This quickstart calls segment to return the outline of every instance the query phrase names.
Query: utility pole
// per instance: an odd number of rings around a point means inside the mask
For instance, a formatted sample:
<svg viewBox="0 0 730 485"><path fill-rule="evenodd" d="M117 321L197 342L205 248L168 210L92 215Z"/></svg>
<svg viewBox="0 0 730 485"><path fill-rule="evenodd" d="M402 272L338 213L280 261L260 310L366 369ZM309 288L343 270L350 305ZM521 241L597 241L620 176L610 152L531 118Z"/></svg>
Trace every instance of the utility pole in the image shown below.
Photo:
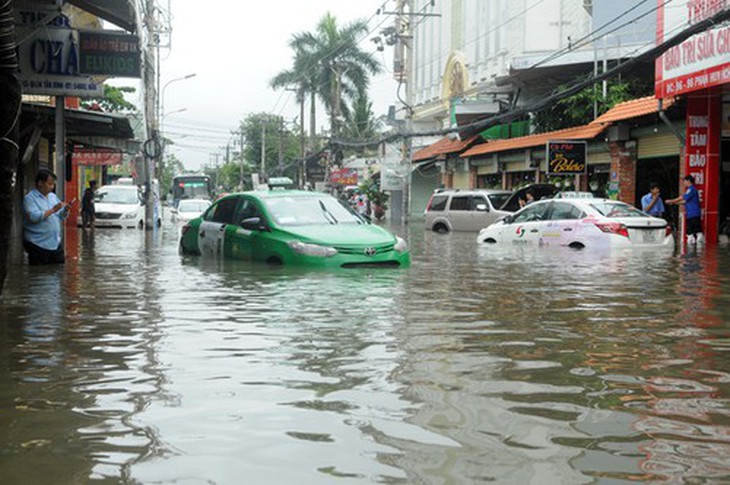
<svg viewBox="0 0 730 485"><path fill-rule="evenodd" d="M146 5L145 24L147 28L147 34L144 63L145 73L144 83L145 87L145 112L147 116L148 138L145 143L144 158L144 174L143 178L145 210L145 225L148 230L154 227L154 202L151 180L155 171L155 159L162 154L159 140L158 97L157 85L159 81L157 77L159 73L156 67L157 54L156 27L155 10L156 6L154 0L147 0Z"/></svg>
<svg viewBox="0 0 730 485"><path fill-rule="evenodd" d="M299 174L299 187L303 189L305 185L306 181L306 170L305 147L304 115L305 107L305 97L303 92L300 101L300 163L301 165Z"/></svg>
<svg viewBox="0 0 730 485"><path fill-rule="evenodd" d="M240 167L240 190L243 191L244 189L244 135L243 126L241 126L239 131L240 141L240 156L241 160Z"/></svg>
<svg viewBox="0 0 730 485"><path fill-rule="evenodd" d="M262 118L262 132L261 149L260 172L260 182L264 183L265 173L265 164L266 154L265 156L266 148L266 126L267 118Z"/></svg>
<svg viewBox="0 0 730 485"><path fill-rule="evenodd" d="M283 155L283 145L284 125L284 121L283 117L279 117L279 124L278 157L278 166L277 170L279 176L283 176L283 168L284 164Z"/></svg>

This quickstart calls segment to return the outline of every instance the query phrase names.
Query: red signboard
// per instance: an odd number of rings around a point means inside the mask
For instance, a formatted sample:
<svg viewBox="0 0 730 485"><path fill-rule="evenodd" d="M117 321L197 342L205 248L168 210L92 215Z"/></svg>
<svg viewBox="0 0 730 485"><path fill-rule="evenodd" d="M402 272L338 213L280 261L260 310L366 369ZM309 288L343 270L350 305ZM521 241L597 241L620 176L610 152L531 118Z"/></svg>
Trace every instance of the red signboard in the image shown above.
<svg viewBox="0 0 730 485"><path fill-rule="evenodd" d="M708 242L715 242L718 236L719 206L719 191L721 120L722 103L719 91L714 89L688 96L687 111L685 174L695 177L695 185L699 193L701 202L703 231Z"/></svg>
<svg viewBox="0 0 730 485"><path fill-rule="evenodd" d="M711 29L691 37L679 45L672 47L657 59L655 71L655 87L656 97L661 99L730 83L730 27L725 26ZM688 27L711 17L724 8L730 8L730 0L675 0L668 6L666 0L658 0L657 46Z"/></svg>
<svg viewBox="0 0 730 485"><path fill-rule="evenodd" d="M330 183L340 185L358 185L358 173L356 169L341 169L331 172L330 177Z"/></svg>
<svg viewBox="0 0 730 485"><path fill-rule="evenodd" d="M73 163L77 165L89 166L112 165L117 165L122 164L122 151L95 149L75 149L73 152Z"/></svg>

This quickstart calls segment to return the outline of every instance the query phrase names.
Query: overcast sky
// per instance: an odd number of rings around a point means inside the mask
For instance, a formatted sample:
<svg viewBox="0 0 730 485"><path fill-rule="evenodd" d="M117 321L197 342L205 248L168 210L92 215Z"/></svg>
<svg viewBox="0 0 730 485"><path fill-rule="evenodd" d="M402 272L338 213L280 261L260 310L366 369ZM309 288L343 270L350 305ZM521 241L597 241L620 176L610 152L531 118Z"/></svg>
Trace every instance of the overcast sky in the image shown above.
<svg viewBox="0 0 730 485"><path fill-rule="evenodd" d="M188 169L196 170L212 161L211 155L232 138L231 133L248 112L271 112L292 120L299 115L299 108L292 93L275 91L268 87L271 77L292 65L292 53L287 44L293 33L314 30L319 19L328 11L336 16L341 25L357 19L370 20L369 27L372 33L362 40L361 47L375 53L386 69L383 74L373 80L371 90L376 116L386 113L389 104L394 104L396 84L388 72L392 66L393 48L386 48L384 53L377 52L371 39L384 27L393 23L393 17L374 15L385 0L264 0L259 2L211 0L202 3L189 0L171 0L173 30L171 49L162 55L161 86L176 78L195 73L195 78L169 83L164 91L164 133L176 143L173 151ZM317 120L318 129L327 123L325 116L319 113ZM387 10L394 10L394 0L387 0Z"/></svg>

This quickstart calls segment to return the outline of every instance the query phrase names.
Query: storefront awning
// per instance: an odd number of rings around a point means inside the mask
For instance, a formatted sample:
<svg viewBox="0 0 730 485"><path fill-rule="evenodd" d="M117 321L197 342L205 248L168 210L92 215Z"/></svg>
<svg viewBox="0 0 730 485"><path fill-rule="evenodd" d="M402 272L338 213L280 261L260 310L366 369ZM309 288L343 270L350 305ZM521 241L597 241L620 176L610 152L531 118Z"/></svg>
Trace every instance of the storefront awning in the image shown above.
<svg viewBox="0 0 730 485"><path fill-rule="evenodd" d="M555 131L526 136L517 138L498 140L478 145L461 154L462 158L471 157L500 152L514 150L543 146L549 141L554 140L588 140L596 137L608 127L608 124L597 123L587 125Z"/></svg>
<svg viewBox="0 0 730 485"><path fill-rule="evenodd" d="M657 113L659 109L659 100L652 96L650 96L620 103L604 114L595 119L593 123L612 123ZM674 104L674 98L664 99L663 108L667 109Z"/></svg>
<svg viewBox="0 0 730 485"><path fill-rule="evenodd" d="M120 27L129 32L136 33L136 19L135 2L131 0L68 0L69 3L100 18Z"/></svg>
<svg viewBox="0 0 730 485"><path fill-rule="evenodd" d="M477 145L461 154L462 158L472 157L509 151L544 146L548 141L557 140L591 140L608 128L611 124L652 114L658 112L660 107L657 99L651 96L620 103L590 123L586 125L549 132L508 139L500 139ZM674 100L665 100L663 107L665 109L670 107L674 104Z"/></svg>
<svg viewBox="0 0 730 485"><path fill-rule="evenodd" d="M415 153L412 158L412 162L421 162L433 159L445 158L446 155L460 152L470 147L480 138L478 134L465 140L453 140L448 137L445 137L431 145L420 150Z"/></svg>
<svg viewBox="0 0 730 485"><path fill-rule="evenodd" d="M133 140L135 136L129 119L125 116L93 111L65 109L66 136L71 139L77 136L81 137L85 136L104 137L127 140ZM28 103L23 103L22 110L21 126L29 127L38 125L43 127L43 134L47 136L55 133L55 107L48 105L44 105Z"/></svg>

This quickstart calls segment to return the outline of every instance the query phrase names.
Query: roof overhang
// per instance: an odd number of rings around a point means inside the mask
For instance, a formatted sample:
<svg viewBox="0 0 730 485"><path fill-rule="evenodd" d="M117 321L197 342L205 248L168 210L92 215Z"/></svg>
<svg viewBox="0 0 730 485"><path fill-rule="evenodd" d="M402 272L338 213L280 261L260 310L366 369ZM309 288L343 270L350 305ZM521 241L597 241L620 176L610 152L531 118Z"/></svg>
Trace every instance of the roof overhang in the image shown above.
<svg viewBox="0 0 730 485"><path fill-rule="evenodd" d="M73 141L99 147L105 147L121 149L128 153L136 153L139 149L139 142L135 140L135 136L130 121L126 116L90 111L66 109L64 113L67 138ZM51 136L55 134L55 107L46 105L23 103L21 119L21 126L28 131L35 127L40 127L44 136Z"/></svg>
<svg viewBox="0 0 730 485"><path fill-rule="evenodd" d="M134 0L67 0L67 2L106 21L107 21L129 32L136 32L137 28L137 18L135 4Z"/></svg>

